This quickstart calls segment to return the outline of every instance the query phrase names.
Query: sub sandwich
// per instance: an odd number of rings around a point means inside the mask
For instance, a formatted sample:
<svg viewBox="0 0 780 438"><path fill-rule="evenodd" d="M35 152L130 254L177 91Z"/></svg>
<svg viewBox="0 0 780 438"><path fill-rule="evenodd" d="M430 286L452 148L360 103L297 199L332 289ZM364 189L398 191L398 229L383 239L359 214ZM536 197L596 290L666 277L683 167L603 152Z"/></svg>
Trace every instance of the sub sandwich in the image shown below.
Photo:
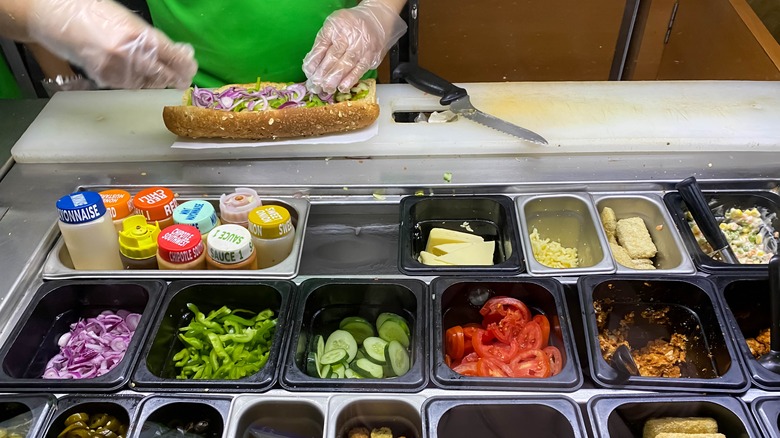
<svg viewBox="0 0 780 438"><path fill-rule="evenodd" d="M255 139L270 139L304 137L352 131L367 127L375 121L379 114L379 107L376 101L376 84L374 79L362 80L347 93L337 93L333 95L321 95L310 93L302 83L287 84L283 83L259 82L252 84L232 84L216 89L193 87L186 91L181 106L165 106L163 110L164 123L170 131L182 137L200 138Z"/></svg>

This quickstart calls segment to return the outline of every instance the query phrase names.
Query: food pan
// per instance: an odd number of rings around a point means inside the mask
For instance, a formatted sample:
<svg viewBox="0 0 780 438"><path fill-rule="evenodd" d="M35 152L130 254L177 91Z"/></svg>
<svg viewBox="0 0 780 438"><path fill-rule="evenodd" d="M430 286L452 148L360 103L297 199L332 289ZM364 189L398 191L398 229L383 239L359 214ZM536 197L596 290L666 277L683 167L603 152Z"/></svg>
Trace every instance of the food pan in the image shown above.
<svg viewBox="0 0 780 438"><path fill-rule="evenodd" d="M751 410L762 432L764 437L775 437L780 436L780 401L777 397L771 396L762 396L754 399L751 403Z"/></svg>
<svg viewBox="0 0 780 438"><path fill-rule="evenodd" d="M574 391L582 385L583 379L562 286L555 279L533 278L437 278L432 282L433 304L432 335L433 383L445 389L465 389L545 391ZM544 378L480 377L462 375L456 372L445 363L446 332L450 327L472 323L482 324L483 320L480 310L489 298L504 296L519 299L528 307L533 315L544 314L550 322L550 345L556 346L561 353L563 365L559 374Z"/></svg>
<svg viewBox="0 0 780 438"><path fill-rule="evenodd" d="M42 429L45 425L49 414L56 402L56 398L49 394L7 394L5 395L0 395L0 436L6 436L2 433L10 434L14 433L24 436L34 437L38 436L42 433Z"/></svg>
<svg viewBox="0 0 780 438"><path fill-rule="evenodd" d="M683 274L695 272L695 266L691 260L679 234L661 198L656 195L648 194L636 194L634 195L605 195L595 196L594 200L599 216L605 207L612 208L618 220L623 219L637 217L642 219L657 250L656 256L652 258L654 269L649 271L655 274ZM616 260L616 273L639 273L648 274L648 271L625 266Z"/></svg>
<svg viewBox="0 0 780 438"><path fill-rule="evenodd" d="M714 419L717 423L718 432L729 438L744 438L761 436L744 402L736 397L677 394L656 394L616 395L604 394L592 397L587 404L587 411L596 438L630 438L642 436L646 421L654 418L673 417L708 417Z"/></svg>
<svg viewBox="0 0 780 438"><path fill-rule="evenodd" d="M780 376L766 369L754 358L745 339L756 337L761 330L771 328L771 319L769 281L766 275L751 275L747 273L742 275L719 275L711 277L717 286L719 302L723 308L726 321L738 350L741 355L753 382L756 386L765 390L780 390Z"/></svg>
<svg viewBox="0 0 780 438"><path fill-rule="evenodd" d="M348 271L351 275L400 275L397 260L399 239L398 204L379 204L375 202L368 204L361 203L339 204L312 204L305 239L301 261L300 275L340 275Z"/></svg>
<svg viewBox="0 0 780 438"><path fill-rule="evenodd" d="M461 397L457 398L433 397L427 399L423 407L423 421L427 429L427 437L467 438L479 437L488 438L506 438L524 436L565 438L578 437L589 437L579 408L571 399L561 396L547 395L538 397L520 396L509 398Z"/></svg>
<svg viewBox="0 0 780 438"><path fill-rule="evenodd" d="M369 431L381 428L390 428L394 437L417 438L423 438L423 428L421 416L421 406L425 400L425 396L409 395L396 396L388 395L336 395L330 399L328 408L330 420L326 437L333 438L348 438L350 430L357 428L363 428Z"/></svg>
<svg viewBox="0 0 780 438"><path fill-rule="evenodd" d="M741 357L728 332L712 283L703 277L638 276L591 276L579 278L578 285L585 322L591 376L597 385L610 388L649 389L663 391L741 392L747 389L749 382ZM614 337L626 339L633 350L648 348L651 342L664 341L654 347L657 354L675 358L680 349L684 354L684 361L672 361L663 368L659 366L654 376L634 376L620 371L626 369L607 362L603 357L598 335L608 329ZM603 315L598 324L593 302L601 305ZM650 369L653 357L644 351L645 369ZM623 334L616 332L625 321L628 327ZM675 366L679 372L673 372Z"/></svg>
<svg viewBox="0 0 780 438"><path fill-rule="evenodd" d="M84 423L88 426L97 426L104 423L98 416L103 415L108 415L112 416L127 428L126 437L135 436L136 424L136 417L139 407L144 397L139 394L112 394L96 395L71 395L60 398L56 404L56 408L46 426L44 434L39 435L45 438L57 438L67 427L65 423L72 415L82 413L86 414L90 417Z"/></svg>
<svg viewBox="0 0 780 438"><path fill-rule="evenodd" d="M150 327L166 284L161 281L103 280L67 280L47 282L39 287L25 313L10 333L0 351L1 366L0 371L0 388L17 391L53 391L60 392L81 391L86 392L115 390L121 388L129 380L131 370ZM42 379L48 361L61 351L57 341L70 330L70 326L83 318L94 317L106 310L115 311L124 310L142 315L134 334L126 349L122 360L111 370L101 376L81 379Z"/></svg>
<svg viewBox="0 0 780 438"><path fill-rule="evenodd" d="M307 397L241 395L234 399L226 436L251 438L258 437L283 437L322 438L324 433L327 414L328 396L305 396Z"/></svg>
<svg viewBox="0 0 780 438"><path fill-rule="evenodd" d="M560 194L550 194L521 196L516 199L524 252L529 274L536 276L552 276L577 275L615 272L616 267L611 255L605 235L591 198L587 193L562 193ZM531 235L536 228L541 239L548 239L553 243L558 243L564 247L577 249L578 266L566 268L548 267L538 261L532 250Z"/></svg>
<svg viewBox="0 0 780 438"><path fill-rule="evenodd" d="M291 336L280 381L283 387L291 391L322 390L326 391L381 392L417 392L427 384L426 336L427 292L424 282L408 279L323 279L315 278L304 281L300 286L292 324L290 328ZM386 312L393 313L404 319L409 329L410 345L407 349L410 365L408 372L401 376L388 378L329 378L313 377L307 373L311 351L316 349L315 341L317 334L326 339L340 327L340 323L347 317L360 317L373 324L379 315ZM315 375L317 370L309 370Z"/></svg>
<svg viewBox="0 0 780 438"><path fill-rule="evenodd" d="M303 245L303 241L309 212L309 203L306 199L274 197L262 197L263 205L280 205L286 208L290 213L295 230L295 236L291 254L284 260L278 264L269 268L254 270L127 270L92 271L74 269L70 256L62 238L58 239L53 249L48 255L43 267L43 279L95 278L164 278L168 279L199 278L241 279L254 278L278 278L287 279L294 278L298 272ZM208 200L214 205L215 209L219 212L219 195L215 197L203 197L197 198ZM178 201L184 202L185 198Z"/></svg>
<svg viewBox="0 0 780 438"><path fill-rule="evenodd" d="M771 236L772 232L780 230L780 219L778 215L780 211L780 197L772 192L764 191L704 191L704 196L719 223L723 222L725 212L730 208L738 208L742 209L757 208L765 214L767 223L771 223L771 227L766 228L767 237L765 241L766 248L777 252L777 240ZM737 271L742 272L767 272L767 264L744 264L736 265L723 262L715 259L703 251L697 242L684 215L688 210L678 192L669 192L664 196L664 200L681 235L683 241L695 264L700 270L712 273Z"/></svg>
<svg viewBox="0 0 780 438"><path fill-rule="evenodd" d="M159 396L146 397L140 405L134 428L132 438L150 438L163 436L167 433L179 431L175 436L196 436L204 438L221 438L224 434L225 426L227 422L231 401L231 397L210 396L203 395L195 397ZM193 435L184 435L181 431L192 434Z"/></svg>
<svg viewBox="0 0 780 438"><path fill-rule="evenodd" d="M471 196L407 196L402 199L400 205L401 210L399 254L399 268L404 274L421 276L498 274L509 275L520 273L523 269L523 259L516 226L517 222L512 202L508 197L497 195L475 195ZM496 241L493 256L493 264L480 266L472 265L455 266L451 265L425 265L417 259L426 247L430 231L434 228L442 228L477 235L488 241Z"/></svg>
<svg viewBox="0 0 780 438"><path fill-rule="evenodd" d="M162 391L226 391L242 389L257 391L269 389L276 382L278 366L286 339L289 305L295 284L282 280L205 282L192 281L172 282L160 308L165 310L156 317L151 335L145 345L132 379L132 385L137 388L152 389ZM193 303L204 315L226 306L232 310L245 309L255 313L268 309L273 311L277 321L272 343L266 364L254 375L234 380L226 379L193 380L176 378L181 370L176 367L174 357L186 346L177 335L195 316L187 303Z"/></svg>

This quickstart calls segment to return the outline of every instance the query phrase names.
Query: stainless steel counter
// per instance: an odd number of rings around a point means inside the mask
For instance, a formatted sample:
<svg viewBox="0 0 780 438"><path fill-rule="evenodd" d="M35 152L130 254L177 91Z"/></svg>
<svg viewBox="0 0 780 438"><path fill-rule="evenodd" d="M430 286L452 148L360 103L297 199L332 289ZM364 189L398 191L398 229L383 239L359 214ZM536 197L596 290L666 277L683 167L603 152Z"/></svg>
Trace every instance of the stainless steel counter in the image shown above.
<svg viewBox="0 0 780 438"><path fill-rule="evenodd" d="M83 186L167 185L173 188L199 186L227 192L238 186L250 186L270 194L305 196L314 204L351 202L397 204L401 197L421 190L428 194L534 192L580 189L603 191L630 189L661 192L670 189L676 181L694 174L705 187L728 180L735 185L744 184L772 189L777 187L780 154L763 152L727 153L686 152L657 154L588 154L568 156L520 156L353 159L299 159L195 161L151 163L49 164L14 164L0 183L0 273L0 342L4 339L30 298L29 290L41 281L41 266L57 237L55 201L61 196ZM571 395L577 402L584 402L600 390L584 388ZM13 113L10 118L22 126L31 120L28 112L24 115ZM751 389L742 399L749 401L764 392ZM452 174L451 182L444 181L445 171ZM1 144L5 156L10 145ZM427 389L433 395L442 391Z"/></svg>

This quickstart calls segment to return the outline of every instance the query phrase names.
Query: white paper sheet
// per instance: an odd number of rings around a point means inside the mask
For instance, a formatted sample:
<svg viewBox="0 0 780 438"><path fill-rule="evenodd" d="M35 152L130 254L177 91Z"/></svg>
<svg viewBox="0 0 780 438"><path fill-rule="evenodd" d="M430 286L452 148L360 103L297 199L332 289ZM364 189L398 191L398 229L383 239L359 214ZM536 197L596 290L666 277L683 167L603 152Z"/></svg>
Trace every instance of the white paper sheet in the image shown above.
<svg viewBox="0 0 780 438"><path fill-rule="evenodd" d="M173 148L192 149L208 149L231 148L272 146L303 144L340 144L364 142L370 139L378 134L378 123L376 120L373 124L360 130L344 133L324 135L315 137L298 138L294 139L262 140L253 141L230 139L194 139L181 137L177 137L171 147Z"/></svg>

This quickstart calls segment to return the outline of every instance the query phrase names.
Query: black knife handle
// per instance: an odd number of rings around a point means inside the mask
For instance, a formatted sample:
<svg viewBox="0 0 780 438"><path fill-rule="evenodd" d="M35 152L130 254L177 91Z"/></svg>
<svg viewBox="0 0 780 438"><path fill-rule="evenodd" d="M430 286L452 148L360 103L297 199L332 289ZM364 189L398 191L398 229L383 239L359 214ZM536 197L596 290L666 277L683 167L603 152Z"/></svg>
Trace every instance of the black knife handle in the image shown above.
<svg viewBox="0 0 780 438"><path fill-rule="evenodd" d="M676 188L687 205L690 212L700 229L706 240L712 245L714 250L721 250L725 248L730 248L725 236L720 229L699 187L695 177L691 176L676 184Z"/></svg>
<svg viewBox="0 0 780 438"><path fill-rule="evenodd" d="M768 264L770 291L770 305L771 317L770 340L770 350L775 351L780 351L780 319L780 255L774 255L770 260Z"/></svg>
<svg viewBox="0 0 780 438"><path fill-rule="evenodd" d="M413 63L405 62L399 64L393 72L393 77L403 79L410 84L419 89L428 93L441 97L440 104L446 106L458 99L467 96L466 90L453 84L433 73Z"/></svg>

